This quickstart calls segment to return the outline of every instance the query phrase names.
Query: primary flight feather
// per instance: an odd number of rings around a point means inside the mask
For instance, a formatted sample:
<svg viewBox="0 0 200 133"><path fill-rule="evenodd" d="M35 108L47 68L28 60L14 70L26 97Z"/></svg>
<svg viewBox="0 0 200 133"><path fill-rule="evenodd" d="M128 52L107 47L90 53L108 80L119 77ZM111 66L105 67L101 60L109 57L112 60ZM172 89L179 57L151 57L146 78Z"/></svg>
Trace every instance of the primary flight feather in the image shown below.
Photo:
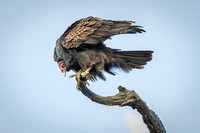
<svg viewBox="0 0 200 133"><path fill-rule="evenodd" d="M115 75L111 68L121 68L123 71L128 72L132 70L133 68L140 69L149 61L152 59L152 55L153 51L122 51L118 49L113 49L105 46L103 42L108 39L115 35L122 34L133 34L145 32L141 26L133 25L134 21L119 21L105 20L100 18L92 17L86 17L88 18L81 19L72 24L56 41L56 46L54 52L54 60L58 63L62 73L65 75L66 71L74 70L76 73L80 70L84 72L84 71L89 70L89 75L88 73L87 78L93 81L97 80L97 76L105 81L105 76L102 74L103 70L113 75Z"/></svg>

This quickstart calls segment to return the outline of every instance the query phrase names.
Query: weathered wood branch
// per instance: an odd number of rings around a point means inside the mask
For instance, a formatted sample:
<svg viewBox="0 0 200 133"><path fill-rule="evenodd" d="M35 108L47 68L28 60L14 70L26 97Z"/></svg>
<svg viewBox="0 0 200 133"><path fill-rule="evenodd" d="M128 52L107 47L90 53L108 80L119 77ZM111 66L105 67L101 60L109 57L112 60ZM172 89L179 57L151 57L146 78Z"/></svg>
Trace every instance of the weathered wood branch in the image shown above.
<svg viewBox="0 0 200 133"><path fill-rule="evenodd" d="M77 77L77 87L82 93L93 101L98 103L101 104L112 106L113 105L125 106L129 106L138 111L142 116L144 122L147 126L150 132L151 133L166 133L166 131L161 121L154 111L150 110L144 101L138 96L136 92L132 90L133 91L128 90L125 88L121 86L118 87L119 93L113 96L104 97L97 94L96 94L87 88L86 84L85 86L86 79L85 79L80 75L78 76Z"/></svg>

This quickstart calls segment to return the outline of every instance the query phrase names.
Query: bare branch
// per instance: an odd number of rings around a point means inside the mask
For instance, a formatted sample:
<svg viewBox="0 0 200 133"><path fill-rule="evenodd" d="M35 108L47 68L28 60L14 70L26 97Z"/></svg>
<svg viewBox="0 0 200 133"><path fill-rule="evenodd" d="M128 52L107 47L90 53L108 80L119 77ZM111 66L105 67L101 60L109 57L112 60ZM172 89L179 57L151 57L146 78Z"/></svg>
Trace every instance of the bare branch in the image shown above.
<svg viewBox="0 0 200 133"><path fill-rule="evenodd" d="M166 133L166 131L161 121L154 111L150 110L144 101L138 96L136 92L132 90L133 91L128 90L125 88L121 86L118 87L119 93L113 96L104 97L97 94L96 94L90 90L89 90L85 84L86 80L80 75L76 77L80 79L77 80L77 86L78 88L82 93L93 101L97 103L111 106L113 105L126 106L130 106L134 109L135 109L142 115L144 123L146 124L150 132L151 133Z"/></svg>

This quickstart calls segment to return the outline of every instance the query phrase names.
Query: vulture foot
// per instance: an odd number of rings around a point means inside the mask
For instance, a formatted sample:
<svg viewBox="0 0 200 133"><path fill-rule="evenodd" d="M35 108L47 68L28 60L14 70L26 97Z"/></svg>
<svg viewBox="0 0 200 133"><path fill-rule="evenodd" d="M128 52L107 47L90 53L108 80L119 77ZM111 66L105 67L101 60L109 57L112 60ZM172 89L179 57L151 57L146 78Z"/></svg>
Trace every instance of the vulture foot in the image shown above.
<svg viewBox="0 0 200 133"><path fill-rule="evenodd" d="M79 81L81 80L85 82L86 85L91 85L87 82L87 78L86 77L89 73L92 68L90 67L85 71L83 73L80 69L76 74L70 76L70 78L75 77L76 75L76 80ZM76 87L78 90L78 85Z"/></svg>

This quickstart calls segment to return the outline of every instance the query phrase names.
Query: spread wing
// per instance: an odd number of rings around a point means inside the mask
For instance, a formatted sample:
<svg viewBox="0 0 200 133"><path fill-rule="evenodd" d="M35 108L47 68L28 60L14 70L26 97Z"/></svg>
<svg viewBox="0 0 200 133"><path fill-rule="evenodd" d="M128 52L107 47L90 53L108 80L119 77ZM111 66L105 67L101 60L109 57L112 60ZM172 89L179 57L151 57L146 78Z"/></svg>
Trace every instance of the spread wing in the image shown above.
<svg viewBox="0 0 200 133"><path fill-rule="evenodd" d="M104 20L99 18L93 17L88 17L77 21L70 26L64 33L61 37L60 39L61 43L66 49L73 48L81 47L83 45L81 44L91 45L95 45L99 43L100 42L102 42L114 35L120 34L133 33L133 34L136 33L146 32L139 26L133 25L131 24L135 22L129 21L120 21Z"/></svg>

